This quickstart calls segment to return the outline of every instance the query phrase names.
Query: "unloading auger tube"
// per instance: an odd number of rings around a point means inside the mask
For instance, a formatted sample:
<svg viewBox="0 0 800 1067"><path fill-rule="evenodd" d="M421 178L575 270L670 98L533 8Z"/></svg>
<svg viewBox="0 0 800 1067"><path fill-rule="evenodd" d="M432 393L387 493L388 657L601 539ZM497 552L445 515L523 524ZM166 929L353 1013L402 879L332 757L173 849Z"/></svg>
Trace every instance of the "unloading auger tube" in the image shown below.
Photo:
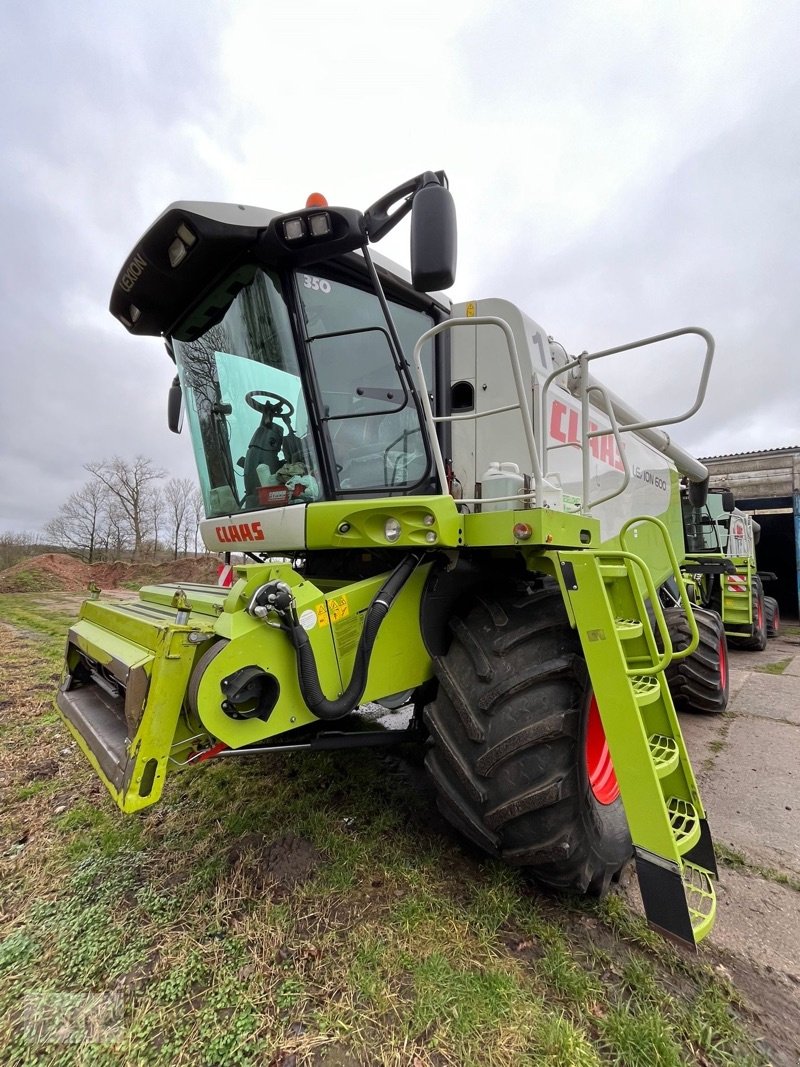
<svg viewBox="0 0 800 1067"><path fill-rule="evenodd" d="M421 555L409 552L392 572L381 587L367 610L350 681L342 696L330 701L322 690L312 647L306 631L299 621L294 597L289 586L281 581L271 581L260 587L253 596L247 610L254 617L265 619L271 611L281 620L281 628L287 632L294 646L297 656L298 681L301 693L308 708L319 720L328 721L342 718L351 712L360 702L366 686L371 655L379 630L395 598L401 591L422 559Z"/></svg>

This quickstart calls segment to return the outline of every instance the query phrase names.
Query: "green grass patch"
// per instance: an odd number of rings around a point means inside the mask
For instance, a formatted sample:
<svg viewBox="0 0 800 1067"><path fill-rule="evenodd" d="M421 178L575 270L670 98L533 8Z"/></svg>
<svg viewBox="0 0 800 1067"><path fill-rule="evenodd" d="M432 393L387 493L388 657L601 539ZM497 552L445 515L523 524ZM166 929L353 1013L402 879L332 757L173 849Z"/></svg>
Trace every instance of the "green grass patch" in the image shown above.
<svg viewBox="0 0 800 1067"><path fill-rule="evenodd" d="M715 854L718 860L727 866L745 873L750 873L800 892L800 880L796 877L749 860L744 854L721 843L715 841L714 848Z"/></svg>
<svg viewBox="0 0 800 1067"><path fill-rule="evenodd" d="M792 658L790 657L772 663L757 665L754 669L758 672L773 675L781 675L792 662Z"/></svg>

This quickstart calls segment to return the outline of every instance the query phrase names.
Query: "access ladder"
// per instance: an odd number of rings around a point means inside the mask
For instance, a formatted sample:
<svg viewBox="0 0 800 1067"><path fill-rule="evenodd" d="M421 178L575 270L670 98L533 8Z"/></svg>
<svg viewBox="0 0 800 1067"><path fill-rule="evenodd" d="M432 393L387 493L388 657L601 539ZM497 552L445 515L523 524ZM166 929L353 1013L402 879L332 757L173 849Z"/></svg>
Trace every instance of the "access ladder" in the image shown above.
<svg viewBox="0 0 800 1067"><path fill-rule="evenodd" d="M620 532L620 549L557 551L561 585L576 622L634 844L636 866L646 917L659 931L694 947L710 930L715 919L716 899L712 880L717 874L712 842L697 784L691 767L664 672L671 660L690 654L697 645L697 630L666 528L656 519L647 517L630 520ZM661 528L694 638L686 650L674 654L653 580L643 560L626 549L625 534L633 525L651 521ZM653 613L664 651L659 649L648 611Z"/></svg>

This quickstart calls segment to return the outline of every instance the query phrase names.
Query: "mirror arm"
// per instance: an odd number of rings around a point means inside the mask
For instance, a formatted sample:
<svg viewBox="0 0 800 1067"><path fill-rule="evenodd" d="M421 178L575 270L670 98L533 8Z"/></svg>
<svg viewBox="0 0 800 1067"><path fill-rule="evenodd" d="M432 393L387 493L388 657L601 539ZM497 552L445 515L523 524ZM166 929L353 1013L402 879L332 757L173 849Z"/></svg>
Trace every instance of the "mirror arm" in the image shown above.
<svg viewBox="0 0 800 1067"><path fill-rule="evenodd" d="M372 243L379 241L406 216L411 209L415 194L426 185L437 184L448 188L448 181L445 171L426 171L400 185L380 198L363 213L369 238ZM405 201L390 214L390 210L404 197Z"/></svg>

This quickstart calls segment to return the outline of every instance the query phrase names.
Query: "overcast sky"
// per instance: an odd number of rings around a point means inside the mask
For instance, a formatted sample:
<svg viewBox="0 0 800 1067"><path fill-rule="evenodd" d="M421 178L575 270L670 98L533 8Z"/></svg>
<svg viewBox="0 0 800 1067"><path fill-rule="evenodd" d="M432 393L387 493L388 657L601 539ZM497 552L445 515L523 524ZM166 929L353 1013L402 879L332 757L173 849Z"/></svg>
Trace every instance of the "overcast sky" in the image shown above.
<svg viewBox="0 0 800 1067"><path fill-rule="evenodd" d="M1 0L4 52L0 76L0 307L5 334L0 402L0 530L36 531L85 480L84 462L143 453L181 478L195 473L187 434L178 439L166 429L166 392L174 372L159 340L131 338L106 310L111 286L130 248L163 208L174 199L229 200L289 211L319 188L331 202L364 208L381 194L422 169L447 169L459 216L459 269L453 299L507 296L574 352L596 350L684 325L703 325L715 334L718 350L706 405L672 436L697 456L800 444L800 267L800 19L796 2L523 2L336 0L114 4ZM672 414L688 406L700 360L697 349L639 355L597 374L649 415ZM380 251L407 263L407 223L383 242Z"/></svg>

